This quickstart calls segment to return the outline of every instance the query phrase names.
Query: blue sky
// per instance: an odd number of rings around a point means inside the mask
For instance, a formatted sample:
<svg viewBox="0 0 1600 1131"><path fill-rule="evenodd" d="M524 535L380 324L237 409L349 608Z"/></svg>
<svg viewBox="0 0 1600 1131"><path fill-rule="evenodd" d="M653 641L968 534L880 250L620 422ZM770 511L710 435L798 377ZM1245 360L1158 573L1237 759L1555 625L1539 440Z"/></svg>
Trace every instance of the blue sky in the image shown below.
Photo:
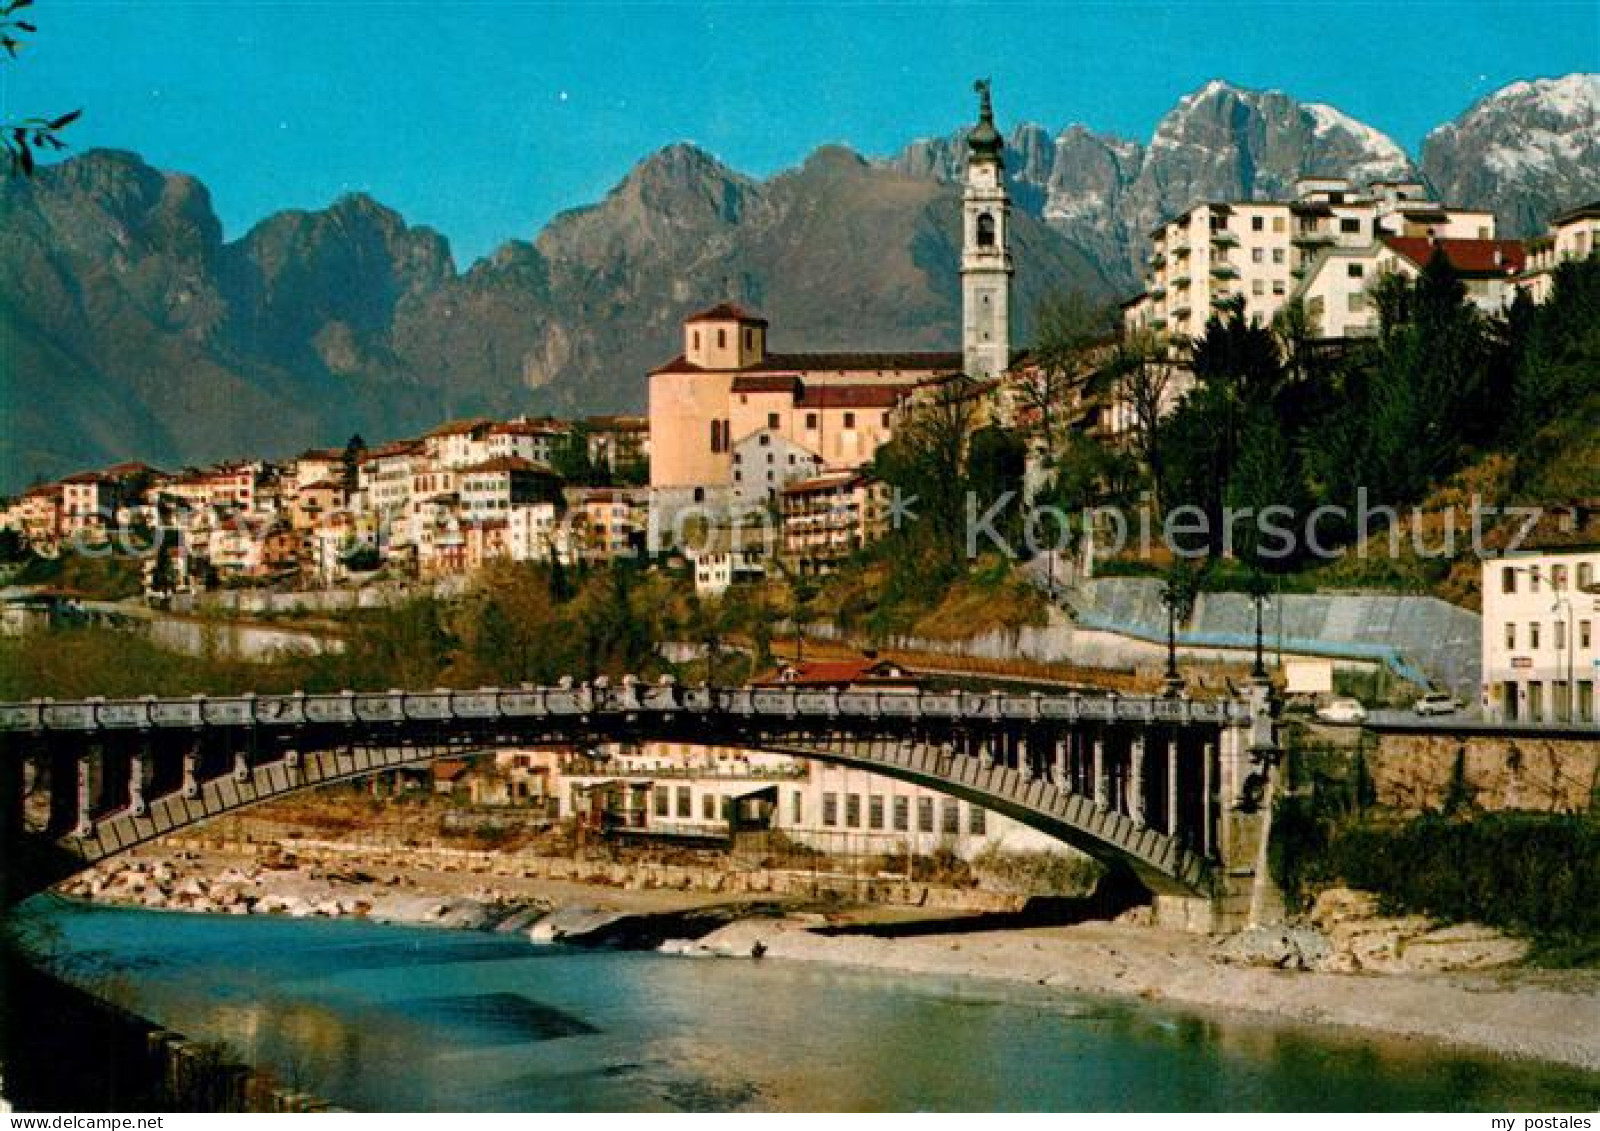
<svg viewBox="0 0 1600 1131"><path fill-rule="evenodd" d="M0 110L9 115L86 108L72 142L134 149L160 167L195 172L209 185L229 239L279 207L321 207L344 191L363 190L449 236L462 265L510 237L531 238L552 214L599 198L645 153L676 140L695 140L738 169L764 175L794 164L821 142L844 142L870 154L889 153L915 137L947 132L972 118L972 78L992 75L1003 129L1024 118L1056 128L1075 121L1142 140L1179 96L1215 76L1329 103L1385 131L1414 153L1427 130L1509 80L1600 69L1600 6L1593 1L1505 4L1455 2L1138 3L784 4L448 2L325 2L38 0L32 12L41 33L18 62L0 67Z"/></svg>

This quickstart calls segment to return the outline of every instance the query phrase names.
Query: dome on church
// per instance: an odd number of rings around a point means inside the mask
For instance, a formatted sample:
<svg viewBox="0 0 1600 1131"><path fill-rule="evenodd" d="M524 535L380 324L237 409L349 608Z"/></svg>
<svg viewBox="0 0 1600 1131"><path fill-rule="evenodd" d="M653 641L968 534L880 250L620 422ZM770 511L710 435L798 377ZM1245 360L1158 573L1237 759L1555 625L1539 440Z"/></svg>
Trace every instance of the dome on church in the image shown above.
<svg viewBox="0 0 1600 1131"><path fill-rule="evenodd" d="M973 158L1000 158L1005 143L994 122L988 80L981 80L976 86L981 98L979 123L969 132L967 139Z"/></svg>

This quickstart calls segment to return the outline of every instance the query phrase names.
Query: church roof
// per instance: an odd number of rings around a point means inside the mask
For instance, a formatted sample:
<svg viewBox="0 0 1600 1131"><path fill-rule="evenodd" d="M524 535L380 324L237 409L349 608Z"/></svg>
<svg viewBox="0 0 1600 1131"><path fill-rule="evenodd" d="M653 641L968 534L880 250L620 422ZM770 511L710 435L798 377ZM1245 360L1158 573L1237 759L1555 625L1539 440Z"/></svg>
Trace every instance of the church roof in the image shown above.
<svg viewBox="0 0 1600 1131"><path fill-rule="evenodd" d="M741 323L768 326L767 321L759 315L749 311L733 303L724 302L686 318L687 323L711 321L736 321Z"/></svg>
<svg viewBox="0 0 1600 1131"><path fill-rule="evenodd" d="M853 372L912 371L946 372L961 370L964 356L958 351L903 352L850 352L767 354L762 360L736 371L743 374L802 375L807 372ZM727 372L695 365L681 355L651 372L670 373Z"/></svg>

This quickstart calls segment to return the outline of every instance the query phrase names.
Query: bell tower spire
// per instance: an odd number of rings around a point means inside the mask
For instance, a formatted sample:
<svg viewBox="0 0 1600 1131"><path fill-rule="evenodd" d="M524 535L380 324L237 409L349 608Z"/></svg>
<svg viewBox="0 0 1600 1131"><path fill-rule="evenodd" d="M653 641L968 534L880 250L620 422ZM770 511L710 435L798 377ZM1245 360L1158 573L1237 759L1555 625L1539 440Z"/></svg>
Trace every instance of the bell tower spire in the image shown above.
<svg viewBox="0 0 1600 1131"><path fill-rule="evenodd" d="M989 379L1001 375L1010 365L1010 283L1013 269L1009 247L1010 204L1004 178L1003 158L1004 140L994 124L990 80L981 78L973 85L980 98L979 120L966 136L969 151L964 190L964 237L961 269L963 298L963 352L965 373L974 378Z"/></svg>

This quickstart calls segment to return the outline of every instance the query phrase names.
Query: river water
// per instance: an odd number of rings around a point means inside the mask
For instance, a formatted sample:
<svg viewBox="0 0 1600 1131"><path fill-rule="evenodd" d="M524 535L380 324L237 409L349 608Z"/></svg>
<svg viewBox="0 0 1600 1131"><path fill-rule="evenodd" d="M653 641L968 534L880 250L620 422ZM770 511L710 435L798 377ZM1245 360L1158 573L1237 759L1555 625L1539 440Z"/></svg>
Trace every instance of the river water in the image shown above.
<svg viewBox="0 0 1600 1131"><path fill-rule="evenodd" d="M294 1087L356 1110L1066 1109L1135 1110L1593 1109L1600 1104L1600 1076L1458 1053L1412 1043L1334 1036L1245 1017L1204 1017L1144 1005L1082 998L1035 986L882 974L801 963L695 958L534 946L521 938L339 921L193 915L84 907L52 901L26 907L27 933L71 979L193 1038L215 1040ZM0 1026L28 1025L0 1003Z"/></svg>

